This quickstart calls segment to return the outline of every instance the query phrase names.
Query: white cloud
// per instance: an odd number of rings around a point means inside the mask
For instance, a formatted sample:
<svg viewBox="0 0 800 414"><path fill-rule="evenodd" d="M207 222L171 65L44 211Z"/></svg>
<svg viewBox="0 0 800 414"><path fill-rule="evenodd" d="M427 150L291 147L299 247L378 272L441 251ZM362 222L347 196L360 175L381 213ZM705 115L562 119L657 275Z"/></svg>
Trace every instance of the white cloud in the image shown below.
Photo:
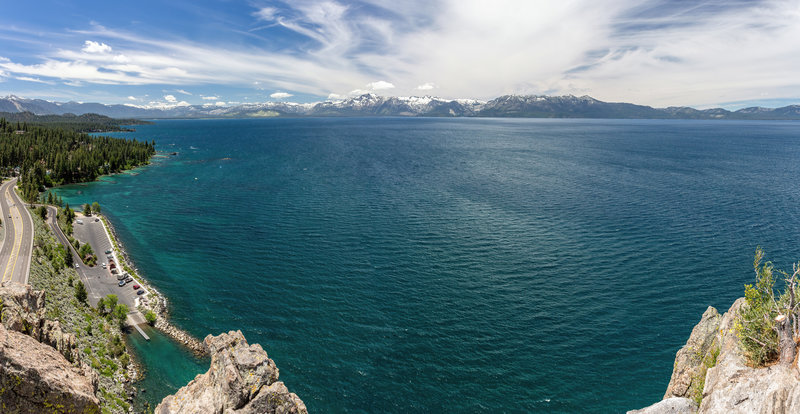
<svg viewBox="0 0 800 414"><path fill-rule="evenodd" d="M177 101L177 100L174 95L165 95L164 98L164 100L170 103L176 103Z"/></svg>
<svg viewBox="0 0 800 414"><path fill-rule="evenodd" d="M185 90L181 89L177 89L176 92L186 95L192 96L193 94Z"/></svg>
<svg viewBox="0 0 800 414"><path fill-rule="evenodd" d="M226 104L226 103L222 101L219 101L214 104L217 106L225 106Z"/></svg>
<svg viewBox="0 0 800 414"><path fill-rule="evenodd" d="M330 93L327 98L327 100L334 101L343 99L343 96L339 94L334 93Z"/></svg>
<svg viewBox="0 0 800 414"><path fill-rule="evenodd" d="M207 100L217 100L221 99L217 96L202 96L202 98L200 99Z"/></svg>
<svg viewBox="0 0 800 414"><path fill-rule="evenodd" d="M112 48L108 45L104 43L86 40L84 46L81 50L86 53L90 53L99 54L111 52Z"/></svg>
<svg viewBox="0 0 800 414"><path fill-rule="evenodd" d="M257 19L269 22L275 20L278 9L271 7L264 7L253 13L253 14Z"/></svg>
<svg viewBox="0 0 800 414"><path fill-rule="evenodd" d="M271 98L278 99L285 99L293 96L292 94L284 92L276 92L269 95Z"/></svg>
<svg viewBox="0 0 800 414"><path fill-rule="evenodd" d="M127 98L128 100L137 101L138 99L136 97L132 96L128 96Z"/></svg>
<svg viewBox="0 0 800 414"><path fill-rule="evenodd" d="M37 78L22 76L20 76L15 78L15 79L23 81L53 85L54 83L55 82L44 80Z"/></svg>
<svg viewBox="0 0 800 414"><path fill-rule="evenodd" d="M371 90L383 90L392 89L396 87L391 83L384 81L380 81L372 82L367 84L366 87Z"/></svg>
<svg viewBox="0 0 800 414"><path fill-rule="evenodd" d="M417 90L424 91L431 90L435 88L436 88L435 84L431 83L432 82L428 82L417 86L415 89Z"/></svg>

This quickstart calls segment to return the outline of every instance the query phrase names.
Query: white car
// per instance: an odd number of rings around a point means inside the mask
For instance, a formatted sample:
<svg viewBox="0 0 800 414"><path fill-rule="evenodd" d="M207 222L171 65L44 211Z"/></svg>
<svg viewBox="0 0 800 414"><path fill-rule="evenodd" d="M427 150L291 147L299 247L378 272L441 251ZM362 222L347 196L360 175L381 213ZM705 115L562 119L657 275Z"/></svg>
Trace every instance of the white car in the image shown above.
<svg viewBox="0 0 800 414"><path fill-rule="evenodd" d="M75 264L75 268L79 268L79 266L76 262Z"/></svg>

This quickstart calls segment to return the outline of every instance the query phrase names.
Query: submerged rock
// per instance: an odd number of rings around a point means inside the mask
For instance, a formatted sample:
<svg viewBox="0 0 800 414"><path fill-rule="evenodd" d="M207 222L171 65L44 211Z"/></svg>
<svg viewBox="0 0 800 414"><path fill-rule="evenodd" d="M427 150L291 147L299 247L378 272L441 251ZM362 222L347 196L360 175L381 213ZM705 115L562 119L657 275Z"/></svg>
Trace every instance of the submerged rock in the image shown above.
<svg viewBox="0 0 800 414"><path fill-rule="evenodd" d="M4 412L19 413L65 412L70 413L96 413L100 412L98 399L94 396L97 382L77 368L73 367L60 353L50 346L40 343L30 336L7 329L0 323L0 400Z"/></svg>
<svg viewBox="0 0 800 414"><path fill-rule="evenodd" d="M159 414L182 413L308 413L305 405L296 394L289 392L283 383L278 381L279 371L275 364L258 344L249 345L240 331L232 331L218 336L207 336L204 341L211 358L211 365L208 372L201 374L174 394L163 399L154 411Z"/></svg>

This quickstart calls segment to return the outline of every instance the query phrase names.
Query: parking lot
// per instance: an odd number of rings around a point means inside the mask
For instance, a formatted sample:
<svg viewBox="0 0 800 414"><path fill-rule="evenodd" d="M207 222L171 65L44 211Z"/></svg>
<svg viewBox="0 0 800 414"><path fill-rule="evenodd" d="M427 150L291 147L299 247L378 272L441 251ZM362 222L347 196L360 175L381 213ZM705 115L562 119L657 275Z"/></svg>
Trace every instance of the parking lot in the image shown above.
<svg viewBox="0 0 800 414"><path fill-rule="evenodd" d="M92 298L92 303L96 304L97 300L109 294L117 295L120 303L126 304L131 310L135 310L137 297L136 290L131 287L140 283L135 280L120 288L118 284L117 274L124 272L117 258L117 252L113 250L113 245L107 234L101 221L96 221L94 217L83 217L79 216L73 224L73 236L83 243L89 243L97 256L99 261L96 266L90 267L80 264L81 270L90 286L87 286L87 290ZM110 268L103 269L102 263L110 263L105 251L112 250L114 259L118 267L118 273L112 274ZM77 224L79 219L84 224Z"/></svg>

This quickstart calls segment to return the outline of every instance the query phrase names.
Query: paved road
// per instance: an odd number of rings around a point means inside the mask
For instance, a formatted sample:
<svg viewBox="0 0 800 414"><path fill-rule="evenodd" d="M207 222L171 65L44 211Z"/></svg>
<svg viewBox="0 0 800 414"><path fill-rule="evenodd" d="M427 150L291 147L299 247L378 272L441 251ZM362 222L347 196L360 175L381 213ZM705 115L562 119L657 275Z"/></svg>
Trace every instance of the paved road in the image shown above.
<svg viewBox="0 0 800 414"><path fill-rule="evenodd" d="M0 251L0 272L2 272L1 284L13 283L26 284L29 276L33 237L33 224L30 213L21 200L13 190L17 177L4 183L0 187L0 210L2 210L2 222L5 229L4 237Z"/></svg>
<svg viewBox="0 0 800 414"><path fill-rule="evenodd" d="M89 303L95 307L98 300L110 294L118 295L118 303L126 304L134 315L139 313L135 309L136 291L131 288L134 283L130 283L123 287L119 287L116 275L113 275L99 264L93 267L85 266L76 252L69 243L67 238L58 226L56 220L56 208L48 205L48 217L47 222L59 241L70 249L74 262L79 264L77 271L87 290ZM74 236L84 242L89 242L99 259L99 263L108 262L104 252L112 248L111 242L106 235L101 222L93 222L94 218L81 218L84 224L73 223Z"/></svg>

